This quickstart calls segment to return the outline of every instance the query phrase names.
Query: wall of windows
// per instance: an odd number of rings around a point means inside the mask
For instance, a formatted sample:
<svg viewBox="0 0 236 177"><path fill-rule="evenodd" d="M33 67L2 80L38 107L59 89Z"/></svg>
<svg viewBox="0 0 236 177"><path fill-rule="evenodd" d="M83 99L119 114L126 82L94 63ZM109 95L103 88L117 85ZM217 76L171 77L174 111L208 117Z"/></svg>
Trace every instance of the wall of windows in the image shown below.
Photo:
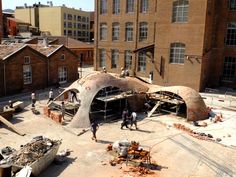
<svg viewBox="0 0 236 177"><path fill-rule="evenodd" d="M224 66L223 70L222 81L232 82L236 80L235 70L236 68L236 58L234 57L225 57L224 62Z"/></svg>

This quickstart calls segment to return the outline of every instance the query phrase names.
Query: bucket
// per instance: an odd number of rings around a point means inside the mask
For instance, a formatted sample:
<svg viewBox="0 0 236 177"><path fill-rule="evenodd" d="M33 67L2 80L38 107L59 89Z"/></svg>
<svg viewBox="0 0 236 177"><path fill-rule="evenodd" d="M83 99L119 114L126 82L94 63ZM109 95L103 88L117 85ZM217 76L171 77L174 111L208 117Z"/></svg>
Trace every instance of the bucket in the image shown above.
<svg viewBox="0 0 236 177"><path fill-rule="evenodd" d="M0 177L11 177L11 165L0 165Z"/></svg>

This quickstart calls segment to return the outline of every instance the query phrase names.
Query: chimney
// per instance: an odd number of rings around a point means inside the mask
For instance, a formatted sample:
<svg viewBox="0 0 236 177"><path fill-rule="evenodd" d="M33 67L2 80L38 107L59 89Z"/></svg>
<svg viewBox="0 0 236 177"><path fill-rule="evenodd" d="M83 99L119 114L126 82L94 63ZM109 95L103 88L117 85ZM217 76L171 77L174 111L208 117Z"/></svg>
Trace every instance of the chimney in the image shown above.
<svg viewBox="0 0 236 177"><path fill-rule="evenodd" d="M48 48L49 47L48 43L48 39L49 38L45 37L43 39L43 44L45 48Z"/></svg>
<svg viewBox="0 0 236 177"><path fill-rule="evenodd" d="M24 7L27 8L27 3L24 3Z"/></svg>
<svg viewBox="0 0 236 177"><path fill-rule="evenodd" d="M54 2L50 1L50 7L53 7L53 3Z"/></svg>

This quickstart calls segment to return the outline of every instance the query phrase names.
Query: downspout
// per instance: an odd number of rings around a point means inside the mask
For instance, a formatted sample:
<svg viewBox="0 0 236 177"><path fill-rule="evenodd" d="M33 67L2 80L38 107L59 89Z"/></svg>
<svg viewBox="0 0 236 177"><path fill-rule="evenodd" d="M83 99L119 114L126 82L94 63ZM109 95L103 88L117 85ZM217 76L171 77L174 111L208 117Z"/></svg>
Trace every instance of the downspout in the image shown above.
<svg viewBox="0 0 236 177"><path fill-rule="evenodd" d="M6 74L5 71L6 73L5 63L6 62L3 62L4 76L4 94L6 97Z"/></svg>
<svg viewBox="0 0 236 177"><path fill-rule="evenodd" d="M49 73L49 58L47 56L47 63L48 65L47 70L48 68L47 75L47 86L49 86L49 76L50 78Z"/></svg>
<svg viewBox="0 0 236 177"><path fill-rule="evenodd" d="M95 0L96 6L96 11L95 9L96 15L95 13L96 21L96 36L95 45L96 51L96 55L93 56L96 57L95 60L97 62L93 63L95 64L95 67L94 67L97 72L98 68L98 61L99 63L98 58L98 15L99 17L98 12L99 7L97 6L99 6L98 3L99 5L98 1Z"/></svg>
<svg viewBox="0 0 236 177"><path fill-rule="evenodd" d="M135 44L135 51L138 47L138 43L139 31L139 16L140 4L140 0L137 1L136 17L136 29ZM137 65L137 61L138 53L137 51L135 54L135 57L133 69L133 76L136 76L136 72L137 68L136 69Z"/></svg>

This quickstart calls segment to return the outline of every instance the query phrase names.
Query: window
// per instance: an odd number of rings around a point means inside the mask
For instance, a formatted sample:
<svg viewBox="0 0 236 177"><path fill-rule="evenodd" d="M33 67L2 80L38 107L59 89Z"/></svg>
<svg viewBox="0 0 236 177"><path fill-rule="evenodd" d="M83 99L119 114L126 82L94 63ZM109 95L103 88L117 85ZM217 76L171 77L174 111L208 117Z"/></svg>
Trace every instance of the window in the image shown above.
<svg viewBox="0 0 236 177"><path fill-rule="evenodd" d="M100 0L100 14L106 14L107 12L107 0Z"/></svg>
<svg viewBox="0 0 236 177"><path fill-rule="evenodd" d="M67 17L68 20L72 20L72 15L70 14L68 14Z"/></svg>
<svg viewBox="0 0 236 177"><path fill-rule="evenodd" d="M81 24L79 22L77 25L78 30L79 29L81 29Z"/></svg>
<svg viewBox="0 0 236 177"><path fill-rule="evenodd" d="M68 22L68 28L72 28L72 23L70 22Z"/></svg>
<svg viewBox="0 0 236 177"><path fill-rule="evenodd" d="M148 24L146 22L142 22L140 23L139 34L139 40L142 41L146 40L147 39L148 31Z"/></svg>
<svg viewBox="0 0 236 177"><path fill-rule="evenodd" d="M131 69L132 63L132 54L130 50L125 50L125 68L127 69Z"/></svg>
<svg viewBox="0 0 236 177"><path fill-rule="evenodd" d="M99 49L99 59L100 57L99 66L101 67L105 67L106 61L106 50L104 49Z"/></svg>
<svg viewBox="0 0 236 177"><path fill-rule="evenodd" d="M67 17L67 14L65 12L64 14L64 18L66 21Z"/></svg>
<svg viewBox="0 0 236 177"><path fill-rule="evenodd" d="M226 45L233 46L235 46L236 44L236 22L232 22L228 24L227 33L226 41Z"/></svg>
<svg viewBox="0 0 236 177"><path fill-rule="evenodd" d="M30 56L25 56L24 59L24 64L30 64Z"/></svg>
<svg viewBox="0 0 236 177"><path fill-rule="evenodd" d="M120 12L120 0L113 0L113 14L119 14Z"/></svg>
<svg viewBox="0 0 236 177"><path fill-rule="evenodd" d="M236 0L230 0L230 10L236 10Z"/></svg>
<svg viewBox="0 0 236 177"><path fill-rule="evenodd" d="M82 22L86 22L86 17L82 17Z"/></svg>
<svg viewBox="0 0 236 177"><path fill-rule="evenodd" d="M64 30L64 34L66 37L67 34L67 30Z"/></svg>
<svg viewBox="0 0 236 177"><path fill-rule="evenodd" d="M81 21L81 16L77 16L77 21Z"/></svg>
<svg viewBox="0 0 236 177"><path fill-rule="evenodd" d="M128 41L133 41L133 23L128 23L130 22L126 23L125 34L125 40Z"/></svg>
<svg viewBox="0 0 236 177"><path fill-rule="evenodd" d="M231 82L235 81L236 77L235 76L236 62L236 58L234 57L226 57L224 60L224 65L223 72L222 81Z"/></svg>
<svg viewBox="0 0 236 177"><path fill-rule="evenodd" d="M23 79L24 85L31 84L32 82L32 72L31 65L23 65Z"/></svg>
<svg viewBox="0 0 236 177"><path fill-rule="evenodd" d="M145 13L148 12L148 0L141 0L141 8L140 6L141 10L140 8L141 13Z"/></svg>
<svg viewBox="0 0 236 177"><path fill-rule="evenodd" d="M76 31L74 29L74 37L76 37Z"/></svg>
<svg viewBox="0 0 236 177"><path fill-rule="evenodd" d="M111 68L117 68L119 56L119 51L115 49L112 49L111 52Z"/></svg>
<svg viewBox="0 0 236 177"><path fill-rule="evenodd" d="M66 83L67 81L67 68L63 66L61 67L59 67L58 70L58 77L59 83Z"/></svg>
<svg viewBox="0 0 236 177"><path fill-rule="evenodd" d="M81 36L81 31L77 31L77 35L80 36Z"/></svg>
<svg viewBox="0 0 236 177"><path fill-rule="evenodd" d="M89 17L87 17L87 23L89 23Z"/></svg>
<svg viewBox="0 0 236 177"><path fill-rule="evenodd" d="M61 60L65 60L65 54L62 54L60 58Z"/></svg>
<svg viewBox="0 0 236 177"><path fill-rule="evenodd" d="M112 40L114 41L115 40L119 40L119 23L113 23L112 26Z"/></svg>
<svg viewBox="0 0 236 177"><path fill-rule="evenodd" d="M67 24L68 23L64 22L64 28L67 28Z"/></svg>
<svg viewBox="0 0 236 177"><path fill-rule="evenodd" d="M177 23L187 22L188 20L189 3L189 1L187 0L178 0L174 2L173 3L172 19L172 22L179 22Z"/></svg>
<svg viewBox="0 0 236 177"><path fill-rule="evenodd" d="M179 43L173 43L171 44L170 53L170 63L173 63L180 64L184 63L185 53L185 44Z"/></svg>
<svg viewBox="0 0 236 177"><path fill-rule="evenodd" d="M144 52L139 52L138 59L138 71L142 71L140 72L146 71L146 53Z"/></svg>
<svg viewBox="0 0 236 177"><path fill-rule="evenodd" d="M74 15L74 20L76 20L76 15Z"/></svg>
<svg viewBox="0 0 236 177"><path fill-rule="evenodd" d="M68 30L68 36L72 36L72 30Z"/></svg>
<svg viewBox="0 0 236 177"><path fill-rule="evenodd" d="M100 40L107 40L107 24L106 23L102 23L100 26Z"/></svg>
<svg viewBox="0 0 236 177"><path fill-rule="evenodd" d="M127 13L131 13L134 12L134 0L126 0L126 11Z"/></svg>

